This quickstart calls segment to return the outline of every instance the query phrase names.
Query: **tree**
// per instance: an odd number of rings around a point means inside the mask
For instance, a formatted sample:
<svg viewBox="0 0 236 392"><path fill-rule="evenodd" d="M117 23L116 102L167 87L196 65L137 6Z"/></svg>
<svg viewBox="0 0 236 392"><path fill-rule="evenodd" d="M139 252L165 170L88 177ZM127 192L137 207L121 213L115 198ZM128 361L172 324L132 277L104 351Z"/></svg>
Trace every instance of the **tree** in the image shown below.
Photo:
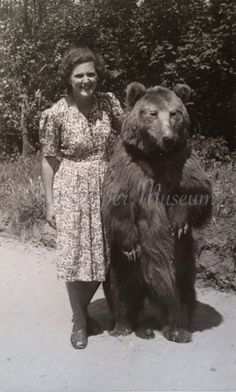
<svg viewBox="0 0 236 392"><path fill-rule="evenodd" d="M232 146L235 129L233 122L233 103L236 99L233 95L235 72L234 68L235 56L235 7L232 0L183 0L177 2L173 0L95 0L5 0L0 3L0 65L2 70L0 106L0 144L7 150L12 150L12 144L24 152L28 152L28 140L35 149L38 143L38 122L40 112L65 93L57 78L57 70L60 59L67 48L73 45L86 44L104 55L107 65L107 77L101 89L114 91L123 102L125 86L131 81L138 80L148 86L162 84L170 87L177 82L186 82L193 88L193 115L194 131L209 135L224 135Z"/></svg>

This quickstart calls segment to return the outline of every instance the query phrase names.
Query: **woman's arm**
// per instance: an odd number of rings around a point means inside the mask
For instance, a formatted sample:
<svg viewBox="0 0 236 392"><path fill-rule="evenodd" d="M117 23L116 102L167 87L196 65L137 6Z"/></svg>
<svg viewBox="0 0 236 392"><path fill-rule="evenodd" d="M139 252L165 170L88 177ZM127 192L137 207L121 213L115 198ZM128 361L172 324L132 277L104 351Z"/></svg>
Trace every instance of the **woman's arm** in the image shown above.
<svg viewBox="0 0 236 392"><path fill-rule="evenodd" d="M54 175L58 168L59 163L58 161L58 157L60 154L60 123L58 118L60 113L58 105L59 105L60 101L52 107L42 112L40 120L40 140L42 155L43 155L41 169L41 176L45 192L46 206L46 220L52 227L56 228L55 216L53 206L53 183Z"/></svg>
<svg viewBox="0 0 236 392"><path fill-rule="evenodd" d="M46 219L50 226L51 226L56 229L56 225L55 218L53 203L53 183L54 175L56 171L58 164L56 157L47 157L43 156L42 160L41 169L41 174L42 182L44 187L46 203Z"/></svg>
<svg viewBox="0 0 236 392"><path fill-rule="evenodd" d="M110 108L110 112L111 124L112 128L118 136L120 134L121 130L122 123L124 118L124 114L123 110L119 101L113 93L107 93L107 96L109 100Z"/></svg>

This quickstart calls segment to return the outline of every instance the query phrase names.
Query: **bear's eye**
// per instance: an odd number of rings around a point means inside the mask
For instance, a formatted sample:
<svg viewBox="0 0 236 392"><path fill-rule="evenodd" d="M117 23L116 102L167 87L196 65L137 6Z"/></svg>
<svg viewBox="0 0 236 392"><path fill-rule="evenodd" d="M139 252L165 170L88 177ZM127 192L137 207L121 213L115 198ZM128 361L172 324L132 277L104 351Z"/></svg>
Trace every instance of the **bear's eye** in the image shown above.
<svg viewBox="0 0 236 392"><path fill-rule="evenodd" d="M170 117L176 120L181 120L182 118L182 112L178 111L171 111L170 113Z"/></svg>
<svg viewBox="0 0 236 392"><path fill-rule="evenodd" d="M154 111L150 111L150 114L151 116L156 118L158 113L156 112L158 111L152 110Z"/></svg>

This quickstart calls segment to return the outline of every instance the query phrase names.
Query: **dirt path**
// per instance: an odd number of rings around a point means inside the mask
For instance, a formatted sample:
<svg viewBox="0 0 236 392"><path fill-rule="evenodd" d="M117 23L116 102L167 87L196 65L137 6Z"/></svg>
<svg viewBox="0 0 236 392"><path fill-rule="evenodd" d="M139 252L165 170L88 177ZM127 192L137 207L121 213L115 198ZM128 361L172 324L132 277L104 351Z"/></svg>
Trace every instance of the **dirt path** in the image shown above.
<svg viewBox="0 0 236 392"><path fill-rule="evenodd" d="M0 392L54 392L66 391L70 392L103 391L173 391L236 391L236 296L215 291L211 289L198 288L199 305L194 327L193 339L191 343L183 345L167 342L157 330L155 339L151 341L143 341L133 334L124 338L111 338L106 331L101 335L89 338L89 344L86 350L78 351L71 348L69 341L71 326L71 315L63 283L57 281L55 271L55 252L0 238L1 281L0 292L1 303L0 314L1 319L0 332ZM100 289L90 308L91 313L107 328L109 321L109 313L101 290Z"/></svg>

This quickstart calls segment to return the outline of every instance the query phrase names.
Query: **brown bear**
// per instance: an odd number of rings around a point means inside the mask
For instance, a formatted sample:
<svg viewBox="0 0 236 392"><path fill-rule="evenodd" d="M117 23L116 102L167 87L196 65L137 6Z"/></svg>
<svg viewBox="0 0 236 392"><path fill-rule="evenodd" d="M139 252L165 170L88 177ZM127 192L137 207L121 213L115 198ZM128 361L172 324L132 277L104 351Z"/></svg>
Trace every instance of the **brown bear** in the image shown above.
<svg viewBox="0 0 236 392"><path fill-rule="evenodd" d="M167 339L177 342L187 342L191 340L191 320L194 312L196 300L195 289L195 264L192 228L202 226L211 215L211 184L205 172L200 166L197 158L191 150L188 141L190 122L184 102L190 97L190 88L186 85L177 84L173 90L159 86L147 89L142 84L135 82L128 86L126 96L129 111L124 120L120 140L109 163L103 186L102 213L111 254L111 262L107 280L104 286L105 293L114 317L114 328L110 333L115 336L128 334L137 328L137 317L146 296L161 316L163 334ZM151 329L145 329L143 338L151 338L155 335Z"/></svg>

